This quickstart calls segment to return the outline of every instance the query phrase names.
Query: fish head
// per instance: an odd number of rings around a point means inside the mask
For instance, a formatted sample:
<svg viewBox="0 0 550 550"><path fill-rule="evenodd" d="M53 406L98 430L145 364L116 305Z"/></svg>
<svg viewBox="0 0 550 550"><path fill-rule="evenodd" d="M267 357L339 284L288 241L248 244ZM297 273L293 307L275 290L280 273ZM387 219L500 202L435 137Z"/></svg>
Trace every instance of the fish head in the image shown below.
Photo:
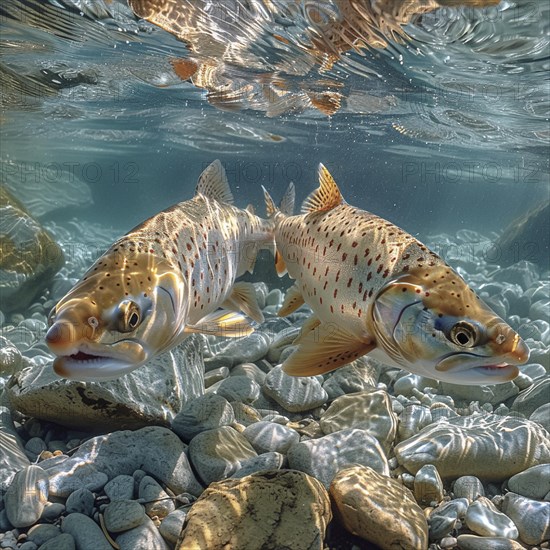
<svg viewBox="0 0 550 550"><path fill-rule="evenodd" d="M90 270L51 311L46 341L51 351L57 356L53 363L54 371L61 377L80 380L105 380L117 378L144 364L152 357L168 347L175 336L172 327L178 327L177 310L177 286L181 282L170 272L161 273L158 266L153 266L148 253L142 257L136 256L129 261L114 262L112 258L101 258Z"/></svg>
<svg viewBox="0 0 550 550"><path fill-rule="evenodd" d="M517 333L481 300L460 276L449 267L444 265L435 268L421 269L403 275L386 284L378 293L371 307L370 323L378 346L399 366L414 373L448 382L467 385L500 383L514 379L519 373L518 365L524 364L529 359L529 349Z"/></svg>

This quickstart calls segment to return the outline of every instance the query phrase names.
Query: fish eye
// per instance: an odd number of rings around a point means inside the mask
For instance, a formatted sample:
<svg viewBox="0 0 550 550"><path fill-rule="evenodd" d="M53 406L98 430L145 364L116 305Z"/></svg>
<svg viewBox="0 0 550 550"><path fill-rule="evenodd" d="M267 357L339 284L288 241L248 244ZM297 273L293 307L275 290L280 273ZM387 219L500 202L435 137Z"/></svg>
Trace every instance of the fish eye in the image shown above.
<svg viewBox="0 0 550 550"><path fill-rule="evenodd" d="M476 344L478 337L477 331L475 327L471 324L467 322L462 321L455 324L451 329L449 333L448 338L455 344L462 347L472 347Z"/></svg>
<svg viewBox="0 0 550 550"><path fill-rule="evenodd" d="M139 305L135 302L131 300L125 300L117 307L117 316L116 323L118 332L130 332L136 329L141 321L141 313Z"/></svg>

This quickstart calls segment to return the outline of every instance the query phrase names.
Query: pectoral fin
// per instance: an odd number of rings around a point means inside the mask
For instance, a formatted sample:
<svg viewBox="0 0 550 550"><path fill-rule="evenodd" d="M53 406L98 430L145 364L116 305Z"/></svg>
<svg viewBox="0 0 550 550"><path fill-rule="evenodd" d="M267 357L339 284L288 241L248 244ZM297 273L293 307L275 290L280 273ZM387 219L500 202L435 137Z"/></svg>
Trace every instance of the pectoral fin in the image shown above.
<svg viewBox="0 0 550 550"><path fill-rule="evenodd" d="M212 313L206 316L195 325L187 325L184 330L186 333L198 333L229 337L241 337L246 336L254 332L254 328L250 324L243 315L231 311L221 310Z"/></svg>
<svg viewBox="0 0 550 550"><path fill-rule="evenodd" d="M297 338L293 341L293 345L297 345L301 343L305 339L306 339L309 333L313 330L320 326L321 322L317 317L313 316L305 321L301 328L300 333Z"/></svg>
<svg viewBox="0 0 550 550"><path fill-rule="evenodd" d="M283 304L278 312L278 316L284 317L295 311L297 309L304 304L304 299L297 285L293 284L286 292L285 297Z"/></svg>
<svg viewBox="0 0 550 550"><path fill-rule="evenodd" d="M349 363L374 349L375 341L361 341L356 337L332 324L321 324L299 338L299 347L286 360L283 364L283 370L290 376L312 376L327 373Z"/></svg>
<svg viewBox="0 0 550 550"><path fill-rule="evenodd" d="M239 282L234 284L232 292L228 299L223 302L222 307L235 311L241 311L258 323L262 323L265 320L263 314L257 303L256 295L254 287L251 283L243 282Z"/></svg>
<svg viewBox="0 0 550 550"><path fill-rule="evenodd" d="M280 277L284 276L287 272L286 264L285 263L282 254L277 250L276 249L275 256L275 265L277 273Z"/></svg>

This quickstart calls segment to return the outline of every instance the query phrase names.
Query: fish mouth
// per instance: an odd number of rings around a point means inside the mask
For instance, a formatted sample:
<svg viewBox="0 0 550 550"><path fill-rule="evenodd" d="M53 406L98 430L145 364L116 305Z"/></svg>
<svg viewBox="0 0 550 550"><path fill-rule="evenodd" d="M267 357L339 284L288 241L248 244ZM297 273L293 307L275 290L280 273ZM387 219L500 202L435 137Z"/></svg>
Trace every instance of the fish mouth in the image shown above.
<svg viewBox="0 0 550 550"><path fill-rule="evenodd" d="M85 346L72 351L72 353L57 356L53 363L53 370L60 377L74 380L87 381L98 381L115 379L135 369L148 360L143 346L136 342L124 342L124 353L117 349L103 350L92 350ZM116 344L108 348L114 348Z"/></svg>
<svg viewBox="0 0 550 550"><path fill-rule="evenodd" d="M468 353L452 353L440 359L435 365L435 369L451 382L451 378L455 379L458 384L476 384L486 382L491 384L513 380L519 374L519 370L517 366L506 362L494 363L488 362L493 358L485 356ZM484 360L488 363L483 365Z"/></svg>

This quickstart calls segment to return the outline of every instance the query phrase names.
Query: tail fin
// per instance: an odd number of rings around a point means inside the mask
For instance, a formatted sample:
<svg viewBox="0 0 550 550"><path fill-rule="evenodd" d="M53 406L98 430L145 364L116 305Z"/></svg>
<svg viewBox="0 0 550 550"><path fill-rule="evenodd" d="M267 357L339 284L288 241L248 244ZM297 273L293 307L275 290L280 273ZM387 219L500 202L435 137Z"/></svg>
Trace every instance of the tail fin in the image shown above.
<svg viewBox="0 0 550 550"><path fill-rule="evenodd" d="M295 195L295 188L294 183L290 182L278 208L275 204L272 198L266 189L262 185L266 206L266 213L269 218L273 217L277 212L281 212L286 215L292 215L294 211Z"/></svg>

